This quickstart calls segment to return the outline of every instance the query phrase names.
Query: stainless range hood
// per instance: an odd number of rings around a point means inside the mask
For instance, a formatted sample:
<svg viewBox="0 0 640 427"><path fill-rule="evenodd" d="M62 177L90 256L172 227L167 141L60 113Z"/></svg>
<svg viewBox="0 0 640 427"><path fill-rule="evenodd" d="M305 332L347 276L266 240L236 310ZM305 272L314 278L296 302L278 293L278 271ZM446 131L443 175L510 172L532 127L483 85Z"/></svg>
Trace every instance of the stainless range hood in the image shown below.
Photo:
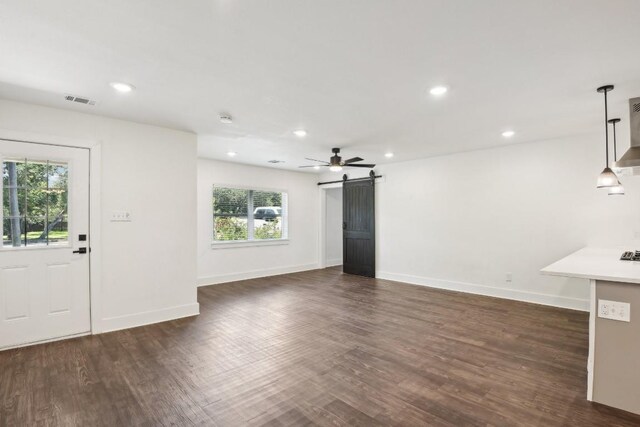
<svg viewBox="0 0 640 427"><path fill-rule="evenodd" d="M618 161L614 163L614 169L621 172L629 171L634 175L640 175L640 97L629 99L630 117L630 147L622 157Z"/></svg>

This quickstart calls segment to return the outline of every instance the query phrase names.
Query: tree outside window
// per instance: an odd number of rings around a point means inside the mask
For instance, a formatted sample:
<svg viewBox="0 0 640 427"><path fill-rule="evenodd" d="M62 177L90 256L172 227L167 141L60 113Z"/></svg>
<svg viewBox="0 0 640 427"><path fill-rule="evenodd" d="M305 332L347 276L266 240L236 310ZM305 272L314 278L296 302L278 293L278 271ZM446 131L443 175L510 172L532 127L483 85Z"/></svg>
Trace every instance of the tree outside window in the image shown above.
<svg viewBox="0 0 640 427"><path fill-rule="evenodd" d="M35 161L24 159L8 159L3 162L3 247L12 247L59 244L68 242L68 165L60 162L40 161Z"/></svg>
<svg viewBox="0 0 640 427"><path fill-rule="evenodd" d="M286 193L272 191L252 190L214 186L213 193L214 241L240 241L286 239Z"/></svg>

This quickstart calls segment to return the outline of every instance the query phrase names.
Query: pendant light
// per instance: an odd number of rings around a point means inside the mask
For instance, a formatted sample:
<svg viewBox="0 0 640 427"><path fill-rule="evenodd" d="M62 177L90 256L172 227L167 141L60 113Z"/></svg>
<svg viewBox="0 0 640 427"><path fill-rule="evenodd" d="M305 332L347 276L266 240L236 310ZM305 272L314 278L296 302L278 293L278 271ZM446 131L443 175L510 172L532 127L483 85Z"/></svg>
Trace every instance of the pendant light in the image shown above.
<svg viewBox="0 0 640 427"><path fill-rule="evenodd" d="M614 162L618 161L617 160L617 151L616 128L616 124L622 120L619 118L609 119L607 123L611 123L613 127L613 144ZM620 184L609 188L609 195L624 195L624 187Z"/></svg>
<svg viewBox="0 0 640 427"><path fill-rule="evenodd" d="M605 85L597 89L597 92L604 93L605 109L605 137L606 159L605 167L599 176L597 182L597 188L607 188L614 187L621 184L613 171L609 167L609 156L608 133L608 116L607 93L615 88L613 85Z"/></svg>

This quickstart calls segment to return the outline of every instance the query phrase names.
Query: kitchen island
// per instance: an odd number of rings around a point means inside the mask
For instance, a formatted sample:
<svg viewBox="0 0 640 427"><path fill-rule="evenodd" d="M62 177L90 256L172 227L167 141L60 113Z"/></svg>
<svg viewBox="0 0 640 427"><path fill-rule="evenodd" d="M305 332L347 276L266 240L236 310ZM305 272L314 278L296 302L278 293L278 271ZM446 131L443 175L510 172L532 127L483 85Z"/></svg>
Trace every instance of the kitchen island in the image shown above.
<svg viewBox="0 0 640 427"><path fill-rule="evenodd" d="M620 261L621 254L630 248L606 248L586 247L542 269L543 274L585 279L589 281L590 289L589 344L587 399L635 413L640 413L640 318L633 311L640 309L640 261Z"/></svg>

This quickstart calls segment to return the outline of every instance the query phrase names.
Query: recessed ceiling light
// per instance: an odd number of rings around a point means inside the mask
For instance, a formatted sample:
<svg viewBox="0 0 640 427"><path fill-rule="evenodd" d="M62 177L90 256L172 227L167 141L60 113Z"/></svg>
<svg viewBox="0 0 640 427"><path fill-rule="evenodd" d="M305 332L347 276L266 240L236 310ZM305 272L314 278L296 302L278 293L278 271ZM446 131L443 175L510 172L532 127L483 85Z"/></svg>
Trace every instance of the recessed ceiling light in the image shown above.
<svg viewBox="0 0 640 427"><path fill-rule="evenodd" d="M226 153L228 154L227 155L230 157L234 157L238 154L236 152L230 151Z"/></svg>
<svg viewBox="0 0 640 427"><path fill-rule="evenodd" d="M318 165L316 165L312 167L315 169L318 170L320 169L320 166Z"/></svg>
<svg viewBox="0 0 640 427"><path fill-rule="evenodd" d="M391 152L387 152L386 154L385 152L385 157L388 158L392 158L394 155L395 154Z"/></svg>
<svg viewBox="0 0 640 427"><path fill-rule="evenodd" d="M231 124L233 121L231 115L222 113L224 114L220 114L219 119L221 123L226 124Z"/></svg>
<svg viewBox="0 0 640 427"><path fill-rule="evenodd" d="M506 138L510 138L514 136L515 134L515 132L511 130L507 130L507 131L502 132L502 136Z"/></svg>
<svg viewBox="0 0 640 427"><path fill-rule="evenodd" d="M134 90L135 88L133 85L121 82L114 82L110 83L110 86L117 91L123 93L128 93Z"/></svg>
<svg viewBox="0 0 640 427"><path fill-rule="evenodd" d="M307 134L307 132L303 129L299 129L292 132L298 137L305 137Z"/></svg>
<svg viewBox="0 0 640 427"><path fill-rule="evenodd" d="M444 86L436 86L432 88L431 88L429 92L433 95L435 96L439 96L443 95L447 92L448 88Z"/></svg>

